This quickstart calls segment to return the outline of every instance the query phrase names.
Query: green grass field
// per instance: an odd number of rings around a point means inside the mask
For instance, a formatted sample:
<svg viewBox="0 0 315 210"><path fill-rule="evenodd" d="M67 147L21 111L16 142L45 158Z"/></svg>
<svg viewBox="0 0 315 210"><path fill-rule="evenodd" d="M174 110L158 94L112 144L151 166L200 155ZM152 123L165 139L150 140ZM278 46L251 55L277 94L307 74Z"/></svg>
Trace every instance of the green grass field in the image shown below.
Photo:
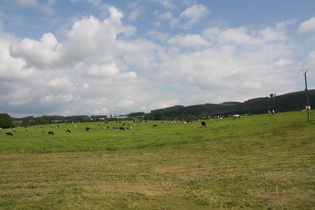
<svg viewBox="0 0 315 210"><path fill-rule="evenodd" d="M126 122L126 127L132 126L132 130L119 131L111 129L103 129L103 127L121 126L125 122L107 124L103 122L92 123L60 124L61 128L52 128L48 125L32 127L27 131L23 128L15 128L14 137L6 136L7 129L0 130L0 209L221 209L315 209L315 122L307 123L306 112L290 112L273 115L254 115L236 119L229 118L215 121L205 120L207 127L202 127L199 121L189 124L151 121L142 123ZM55 135L47 135L50 130L54 131ZM85 127L91 127L91 131L85 131ZM65 129L71 129L72 133L67 133ZM159 125L153 128L153 122Z"/></svg>

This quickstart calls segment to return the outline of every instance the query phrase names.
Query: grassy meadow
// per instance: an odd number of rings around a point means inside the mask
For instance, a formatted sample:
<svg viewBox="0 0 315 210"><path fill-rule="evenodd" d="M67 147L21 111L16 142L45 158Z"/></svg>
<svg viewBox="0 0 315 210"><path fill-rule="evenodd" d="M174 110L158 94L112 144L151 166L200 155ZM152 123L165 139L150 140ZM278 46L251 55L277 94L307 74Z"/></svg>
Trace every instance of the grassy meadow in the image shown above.
<svg viewBox="0 0 315 210"><path fill-rule="evenodd" d="M62 128L53 128L49 125L29 127L27 132L24 128L15 128L14 137L5 136L12 129L2 129L0 135L0 209L222 209L315 209L315 122L307 123L307 116L305 112L289 112L272 115L267 114L246 116L239 119L205 120L207 127L202 127L200 122L194 122L190 124L153 121L139 123L127 121L103 123L105 122L59 124ZM132 126L132 130L112 130L113 126L121 126L126 122L125 128ZM53 131L56 135L48 135L48 131ZM85 131L85 127L90 127L92 131ZM65 129L71 129L72 133L67 133ZM153 127L154 122L159 126Z"/></svg>

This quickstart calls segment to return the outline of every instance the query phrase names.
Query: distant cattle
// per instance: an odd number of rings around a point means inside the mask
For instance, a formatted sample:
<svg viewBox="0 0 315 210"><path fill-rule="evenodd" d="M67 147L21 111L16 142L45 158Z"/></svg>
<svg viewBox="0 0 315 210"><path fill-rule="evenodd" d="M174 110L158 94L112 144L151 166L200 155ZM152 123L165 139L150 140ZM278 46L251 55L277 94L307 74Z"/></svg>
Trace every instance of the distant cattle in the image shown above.
<svg viewBox="0 0 315 210"><path fill-rule="evenodd" d="M13 134L10 132L6 132L7 137L8 136L12 136L13 138Z"/></svg>
<svg viewBox="0 0 315 210"><path fill-rule="evenodd" d="M71 133L71 130L69 129L66 130L67 133Z"/></svg>
<svg viewBox="0 0 315 210"><path fill-rule="evenodd" d="M50 135L54 135L54 132L53 131L49 131L48 134Z"/></svg>
<svg viewBox="0 0 315 210"><path fill-rule="evenodd" d="M239 118L240 120L241 116L237 114L234 114L233 117L234 119Z"/></svg>
<svg viewBox="0 0 315 210"><path fill-rule="evenodd" d="M90 131L91 128L90 127L86 127L86 131Z"/></svg>
<svg viewBox="0 0 315 210"><path fill-rule="evenodd" d="M206 122L202 121L201 124L202 126L206 127Z"/></svg>
<svg viewBox="0 0 315 210"><path fill-rule="evenodd" d="M153 124L153 127L159 126L157 124Z"/></svg>

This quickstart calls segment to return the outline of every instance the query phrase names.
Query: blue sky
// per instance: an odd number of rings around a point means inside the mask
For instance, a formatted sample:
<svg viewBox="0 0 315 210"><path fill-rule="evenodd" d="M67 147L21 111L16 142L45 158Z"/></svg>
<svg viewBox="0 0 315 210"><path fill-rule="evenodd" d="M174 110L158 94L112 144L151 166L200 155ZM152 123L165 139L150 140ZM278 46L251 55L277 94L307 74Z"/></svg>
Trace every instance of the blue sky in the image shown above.
<svg viewBox="0 0 315 210"><path fill-rule="evenodd" d="M0 8L0 112L5 112L15 117L49 115L75 115L82 114L93 115L98 114L115 115L141 111L146 112L175 105L189 105L207 103L220 103L228 101L243 101L256 97L267 97L271 93L282 94L305 89L302 69L307 70L309 88L314 88L315 42L315 2L311 0L241 0L137 0L133 1L117 0L1 0Z"/></svg>

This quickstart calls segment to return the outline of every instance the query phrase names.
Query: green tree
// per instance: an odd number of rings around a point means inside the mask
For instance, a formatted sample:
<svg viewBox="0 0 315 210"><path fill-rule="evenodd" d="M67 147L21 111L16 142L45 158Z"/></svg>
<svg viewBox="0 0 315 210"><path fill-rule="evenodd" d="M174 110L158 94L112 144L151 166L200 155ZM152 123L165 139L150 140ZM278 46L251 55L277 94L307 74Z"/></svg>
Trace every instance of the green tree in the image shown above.
<svg viewBox="0 0 315 210"><path fill-rule="evenodd" d="M14 124L12 119L11 116L6 113L0 113L0 127L3 128L9 128L14 127Z"/></svg>

